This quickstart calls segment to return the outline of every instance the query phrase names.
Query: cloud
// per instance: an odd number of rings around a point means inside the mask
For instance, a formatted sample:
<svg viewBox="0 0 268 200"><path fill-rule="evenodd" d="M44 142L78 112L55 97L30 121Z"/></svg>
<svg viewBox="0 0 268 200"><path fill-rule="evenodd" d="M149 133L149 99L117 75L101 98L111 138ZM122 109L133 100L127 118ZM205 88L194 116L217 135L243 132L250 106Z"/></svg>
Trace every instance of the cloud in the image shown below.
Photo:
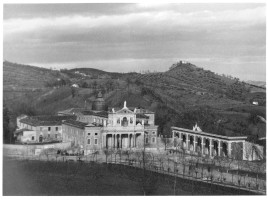
<svg viewBox="0 0 268 200"><path fill-rule="evenodd" d="M134 60L143 66L147 63L150 67L150 61L163 59L162 65L169 60L171 65L175 59L183 58L196 59L203 63L204 59L214 63L221 58L229 60L237 60L237 62L244 63L243 58L247 57L247 62L259 62L258 57L265 57L266 23L264 4L231 5L227 4L220 6L215 4L201 5L192 4L188 5L182 4L147 5L125 4L112 5L110 12L107 5L91 5L85 4L88 12L82 6L72 8L67 5L64 11L63 7L53 10L51 5L43 7L45 11L36 12L42 8L41 4L33 7L26 14L12 13L12 6L6 8L3 27L4 45L4 58L13 61L28 63L88 63L92 62L99 63L103 66L115 60L119 63L130 63ZM230 66L235 63L230 62Z"/></svg>

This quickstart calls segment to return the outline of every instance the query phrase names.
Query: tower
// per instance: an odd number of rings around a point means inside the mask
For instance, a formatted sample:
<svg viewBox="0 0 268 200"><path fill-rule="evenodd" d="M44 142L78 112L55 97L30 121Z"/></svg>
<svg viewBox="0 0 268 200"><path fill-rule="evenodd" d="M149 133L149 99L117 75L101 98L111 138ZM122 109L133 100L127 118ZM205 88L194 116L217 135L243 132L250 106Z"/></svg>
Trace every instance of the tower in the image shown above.
<svg viewBox="0 0 268 200"><path fill-rule="evenodd" d="M101 91L100 91L97 96L95 101L93 102L92 106L92 110L97 111L104 111L105 109L105 102L102 95Z"/></svg>

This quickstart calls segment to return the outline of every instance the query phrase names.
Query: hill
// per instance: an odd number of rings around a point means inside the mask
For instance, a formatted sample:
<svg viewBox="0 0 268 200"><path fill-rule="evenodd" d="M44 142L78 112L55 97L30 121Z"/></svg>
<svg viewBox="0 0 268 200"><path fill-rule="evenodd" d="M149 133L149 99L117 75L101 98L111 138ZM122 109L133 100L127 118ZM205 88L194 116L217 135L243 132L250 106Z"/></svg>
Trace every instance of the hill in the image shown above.
<svg viewBox="0 0 268 200"><path fill-rule="evenodd" d="M102 70L91 68L76 68L74 69L73 69L62 71L63 72L67 73L72 76L74 74L82 76L87 76L93 78L112 78L114 79L122 77L124 75L121 73L111 72L107 72Z"/></svg>
<svg viewBox="0 0 268 200"><path fill-rule="evenodd" d="M265 88L266 88L266 82L262 81L246 81L247 83L258 87Z"/></svg>
<svg viewBox="0 0 268 200"><path fill-rule="evenodd" d="M266 91L264 90L257 92L253 91L258 87L240 81L239 79L219 75L207 70L198 67L190 63L176 63L172 65L168 71L159 73L148 73L144 74L136 73L126 73L126 74L106 72L101 70L88 68L80 68L68 70L62 70L58 71L6 62L4 62L4 102L15 116L23 113L32 115L43 114L55 114L57 111L74 107L90 107L98 91L102 91L108 106L113 107L122 106L125 99L128 106L144 107L156 112L156 123L159 124L159 134L170 134L170 126L178 126L186 128L191 128L197 121L203 131L212 132L227 135L246 135L265 136L265 126L257 120L257 115L266 118ZM252 101L256 99L263 103L258 106L252 105ZM80 88L71 88L72 83L80 84ZM17 93L23 94L16 98Z"/></svg>

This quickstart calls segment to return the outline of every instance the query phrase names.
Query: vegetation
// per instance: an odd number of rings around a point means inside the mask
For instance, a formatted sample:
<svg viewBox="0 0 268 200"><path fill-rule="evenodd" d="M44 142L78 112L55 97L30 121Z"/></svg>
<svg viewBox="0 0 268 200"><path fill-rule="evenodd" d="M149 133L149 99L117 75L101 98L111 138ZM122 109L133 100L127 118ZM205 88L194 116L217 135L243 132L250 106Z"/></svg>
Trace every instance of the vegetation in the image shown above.
<svg viewBox="0 0 268 200"><path fill-rule="evenodd" d="M236 78L218 75L210 71L198 67L189 63L185 64L179 63L174 64L171 69L165 72L127 73L126 74L105 72L97 69L83 68L78 68L69 70L65 69L59 71L11 63L9 62L4 62L4 101L10 113L12 123L15 123L15 117L21 114L35 115L40 114L54 114L58 111L74 107L81 107L90 106L96 95L101 90L103 94L106 102L110 107L121 107L126 99L129 107L143 107L156 112L155 122L159 127L159 134L165 135L170 138L169 130L171 126L177 126L191 129L196 122L203 131L227 135L257 135L260 137L264 136L266 131L262 121L249 118L252 113L256 113L265 119L266 115L266 97L265 90L261 92L259 87L257 92L255 92L254 86L240 81ZM256 100L260 102L259 107L251 104ZM69 86L75 83L81 88L72 88Z"/></svg>

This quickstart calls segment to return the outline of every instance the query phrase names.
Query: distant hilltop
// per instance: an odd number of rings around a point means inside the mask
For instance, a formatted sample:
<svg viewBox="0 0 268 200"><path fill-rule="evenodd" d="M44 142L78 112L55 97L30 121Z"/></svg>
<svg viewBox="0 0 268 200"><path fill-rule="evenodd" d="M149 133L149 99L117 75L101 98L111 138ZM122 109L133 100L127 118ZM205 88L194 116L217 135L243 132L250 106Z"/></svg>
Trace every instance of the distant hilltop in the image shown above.
<svg viewBox="0 0 268 200"><path fill-rule="evenodd" d="M248 80L250 81L246 81L246 83L256 86L264 88L266 88L266 82L264 81L254 81Z"/></svg>

